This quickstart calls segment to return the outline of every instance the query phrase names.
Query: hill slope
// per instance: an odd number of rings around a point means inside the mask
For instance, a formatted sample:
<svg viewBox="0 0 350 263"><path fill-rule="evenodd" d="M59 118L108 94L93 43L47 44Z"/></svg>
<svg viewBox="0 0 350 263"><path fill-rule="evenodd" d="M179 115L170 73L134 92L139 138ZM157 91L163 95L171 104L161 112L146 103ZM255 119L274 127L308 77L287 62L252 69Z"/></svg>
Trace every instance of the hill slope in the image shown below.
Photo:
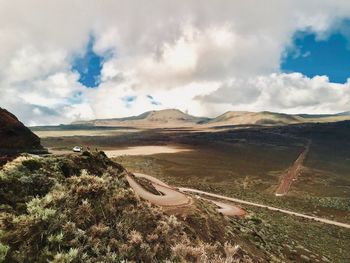
<svg viewBox="0 0 350 263"><path fill-rule="evenodd" d="M34 134L18 120L16 116L4 109L0 108L0 153L12 153L29 151L29 152L33 151L35 152L39 151L43 151L43 147L41 146L39 137Z"/></svg>
<svg viewBox="0 0 350 263"><path fill-rule="evenodd" d="M63 128L72 126L89 128L87 127L123 127L146 128L164 128L187 127L193 127L200 128L220 126L241 125L264 125L268 126L279 125L283 125L303 123L318 123L335 122L347 120L350 120L350 112L346 112L335 114L288 114L265 111L259 112L237 111L229 111L215 118L196 117L182 112L180 110L172 109L166 109L168 110L152 111L146 112L137 116L133 116L125 118L99 119L88 121L78 121L73 123L70 126L64 125Z"/></svg>
<svg viewBox="0 0 350 263"><path fill-rule="evenodd" d="M227 218L217 212L213 205L203 200L194 200L190 210L185 214L166 214L161 208L153 206L137 197L131 189L125 177L128 173L122 166L109 160L103 152L97 153L86 152L78 156L34 158L21 157L6 165L0 173L0 198L1 202L0 213L0 261L11 262L162 262L168 260L172 262L223 262L226 258L230 262L261 262L267 260L267 255L252 244L247 245L243 242L241 248L234 245L241 240L237 235L237 231Z"/></svg>
<svg viewBox="0 0 350 263"><path fill-rule="evenodd" d="M350 120L350 112L346 112L335 114L290 114L271 112L266 111L260 112L234 111L229 111L221 115L208 121L205 125L212 126L218 126L241 125L265 125L269 126L278 125L282 125L308 123L318 123L337 122L346 120Z"/></svg>
<svg viewBox="0 0 350 263"><path fill-rule="evenodd" d="M303 119L303 122L316 122L323 123L332 122L336 122L350 120L350 112L340 112L342 113L332 114L302 114L294 115L300 117Z"/></svg>
<svg viewBox="0 0 350 263"><path fill-rule="evenodd" d="M146 112L137 116L128 117L126 118L104 119L100 119L89 121L84 121L74 122L73 124L85 125L94 126L120 126L143 127L151 128L166 127L184 127L193 126L200 122L208 120L207 118L196 117L185 113L179 110L175 109L165 109L167 110L152 111Z"/></svg>
<svg viewBox="0 0 350 263"><path fill-rule="evenodd" d="M246 125L250 124L259 125L282 125L286 124L299 123L304 120L300 117L286 114L269 112L251 112L229 111L213 119L208 122L209 125L217 126L234 125Z"/></svg>

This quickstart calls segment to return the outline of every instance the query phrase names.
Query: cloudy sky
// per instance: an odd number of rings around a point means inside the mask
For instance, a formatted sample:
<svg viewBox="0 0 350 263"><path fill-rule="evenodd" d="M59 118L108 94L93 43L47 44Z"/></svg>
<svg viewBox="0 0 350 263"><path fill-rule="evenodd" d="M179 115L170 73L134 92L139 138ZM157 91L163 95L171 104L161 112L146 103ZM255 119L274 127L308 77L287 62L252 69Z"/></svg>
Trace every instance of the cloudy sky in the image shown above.
<svg viewBox="0 0 350 263"><path fill-rule="evenodd" d="M0 106L8 109L28 125L67 123L79 119L121 117L139 114L148 110L170 108L177 108L194 115L215 116L228 110L275 111L290 113L330 113L350 110L350 17L350 2L346 0L246 0L242 1L224 0L145 0L111 1L67 0L54 1L48 0L0 0Z"/></svg>

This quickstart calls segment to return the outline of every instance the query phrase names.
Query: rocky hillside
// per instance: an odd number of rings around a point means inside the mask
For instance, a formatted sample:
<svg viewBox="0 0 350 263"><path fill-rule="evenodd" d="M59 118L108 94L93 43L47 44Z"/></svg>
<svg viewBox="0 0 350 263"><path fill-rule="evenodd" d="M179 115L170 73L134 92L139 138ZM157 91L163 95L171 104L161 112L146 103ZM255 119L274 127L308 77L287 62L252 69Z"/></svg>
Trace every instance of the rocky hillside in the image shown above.
<svg viewBox="0 0 350 263"><path fill-rule="evenodd" d="M18 120L16 116L4 109L0 108L0 154L4 154L22 152L34 152L43 151L43 148L40 143L40 139L34 134Z"/></svg>
<svg viewBox="0 0 350 263"><path fill-rule="evenodd" d="M243 242L239 229L239 224L233 225L232 220L218 213L214 205L204 200L194 200L190 210L165 213L162 209L138 198L130 187L125 177L128 172L120 165L109 160L103 152L95 153L85 152L81 155L74 155L63 157L47 157L37 158L22 156L4 166L0 173L0 262L162 262L265 262L269 256L264 252L259 251L258 247Z"/></svg>

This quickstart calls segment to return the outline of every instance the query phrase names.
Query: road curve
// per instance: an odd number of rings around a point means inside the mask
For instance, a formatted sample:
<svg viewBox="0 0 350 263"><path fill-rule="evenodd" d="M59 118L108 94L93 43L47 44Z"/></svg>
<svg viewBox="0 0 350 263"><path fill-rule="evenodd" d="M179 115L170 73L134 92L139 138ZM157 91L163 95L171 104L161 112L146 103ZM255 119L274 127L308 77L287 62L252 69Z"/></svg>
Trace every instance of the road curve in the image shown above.
<svg viewBox="0 0 350 263"><path fill-rule="evenodd" d="M127 179L130 185L139 196L144 199L147 200L156 205L163 206L182 206L190 204L191 200L189 196L174 189L170 187L165 184L152 183L156 190L162 193L164 195L156 195L151 193L146 190L134 180L131 176L127 176ZM145 177L140 174L135 174L135 176Z"/></svg>
<svg viewBox="0 0 350 263"><path fill-rule="evenodd" d="M126 177L130 185L134 190L137 195L146 200L156 205L167 207L180 207L192 204L192 198L188 195L166 184L160 180L151 176L145 174L139 173L133 173L137 177L142 177L147 179L150 181L157 191L161 192L164 195L156 195L147 191L140 185L129 175ZM228 204L221 202L210 200L211 199L201 198L213 203L218 207L218 211L227 216L245 216L245 211L238 207Z"/></svg>
<svg viewBox="0 0 350 263"><path fill-rule="evenodd" d="M290 215L312 220L324 223L350 229L350 224L343 223L335 221L317 217L312 216L295 212L283 209L273 207L264 205L235 198L228 197L203 191L195 189L189 188L184 188L180 187L182 188L178 188L180 192L187 192L205 195L208 196L220 199L248 205L250 205L258 207L265 208L269 210L276 211Z"/></svg>

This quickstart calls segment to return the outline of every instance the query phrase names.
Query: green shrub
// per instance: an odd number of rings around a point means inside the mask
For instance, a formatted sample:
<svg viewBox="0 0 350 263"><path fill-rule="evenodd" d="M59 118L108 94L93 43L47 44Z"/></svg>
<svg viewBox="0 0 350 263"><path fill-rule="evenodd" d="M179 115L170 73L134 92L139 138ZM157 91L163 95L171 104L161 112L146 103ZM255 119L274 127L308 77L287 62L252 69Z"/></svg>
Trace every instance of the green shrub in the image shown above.
<svg viewBox="0 0 350 263"><path fill-rule="evenodd" d="M66 253L57 253L54 257L54 259L49 263L69 263L73 262L77 259L79 251L78 249L74 248L70 248L70 250Z"/></svg>
<svg viewBox="0 0 350 263"><path fill-rule="evenodd" d="M59 165L62 172L65 177L70 177L76 175L80 173L80 170L78 166L71 160L67 159L68 160L62 160Z"/></svg>
<svg viewBox="0 0 350 263"><path fill-rule="evenodd" d="M30 160L26 160L22 162L23 167L24 166L32 172L40 169L41 167L42 169L42 165L40 161L41 160L32 159L28 159Z"/></svg>
<svg viewBox="0 0 350 263"><path fill-rule="evenodd" d="M34 198L28 203L27 204L27 210L29 214L30 215L37 219L43 220L43 221L47 220L51 217L55 215L56 211L55 209L49 208L45 208L45 204L43 200L38 198Z"/></svg>
<svg viewBox="0 0 350 263"><path fill-rule="evenodd" d="M10 262L55 262L82 262L86 263L103 262L157 262L187 260L207 260L207 262L222 262L227 256L225 244L228 238L235 239L226 226L228 221L212 207L208 208L209 202L197 201L193 204L194 213L185 218L165 214L162 209L142 200L136 196L124 176L126 171L118 164L114 163L100 153L92 153L88 156L79 155L53 158L49 157L39 159L44 169L32 174L26 168L19 178L6 175L0 180L0 195L2 190L8 200L19 200L25 209L0 211L0 229L3 233L0 237L0 259ZM34 195L49 181L54 184L38 195ZM13 180L10 185L5 179Z"/></svg>
<svg viewBox="0 0 350 263"><path fill-rule="evenodd" d="M92 155L89 151L85 151L81 154L86 157L91 157Z"/></svg>
<svg viewBox="0 0 350 263"><path fill-rule="evenodd" d="M0 263L5 261L6 256L9 249L9 246L5 245L0 242Z"/></svg>

